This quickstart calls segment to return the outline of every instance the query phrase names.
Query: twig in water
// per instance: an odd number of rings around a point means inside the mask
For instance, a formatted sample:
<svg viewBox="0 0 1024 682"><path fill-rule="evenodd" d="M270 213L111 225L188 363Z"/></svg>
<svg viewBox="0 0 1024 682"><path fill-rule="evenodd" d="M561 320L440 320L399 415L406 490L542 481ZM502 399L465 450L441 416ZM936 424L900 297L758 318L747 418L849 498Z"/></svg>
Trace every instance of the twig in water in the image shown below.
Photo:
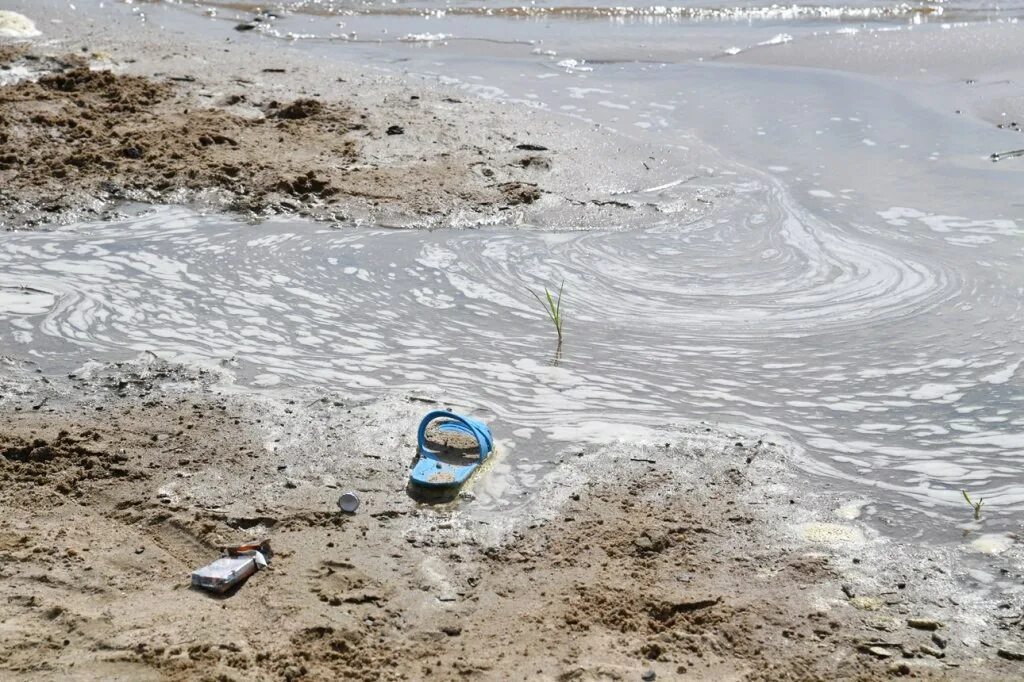
<svg viewBox="0 0 1024 682"><path fill-rule="evenodd" d="M1020 149L999 153L992 153L989 158L992 162L996 162L1007 159L1022 156L1024 156L1024 149Z"/></svg>

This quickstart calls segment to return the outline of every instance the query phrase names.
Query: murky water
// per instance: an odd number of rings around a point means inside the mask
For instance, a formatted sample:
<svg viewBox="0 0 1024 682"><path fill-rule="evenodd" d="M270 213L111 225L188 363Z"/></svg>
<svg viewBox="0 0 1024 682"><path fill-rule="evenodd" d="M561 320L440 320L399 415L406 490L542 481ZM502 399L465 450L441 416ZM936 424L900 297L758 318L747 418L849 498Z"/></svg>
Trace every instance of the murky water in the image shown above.
<svg viewBox="0 0 1024 682"><path fill-rule="evenodd" d="M5 353L32 357L53 370L144 351L223 362L257 385L313 385L371 393L395 388L438 395L488 411L521 443L516 456L543 458L563 445L699 419L738 424L797 444L801 465L825 482L876 501L893 533L951 537L965 516L961 487L986 497L990 529L1011 528L1024 503L1021 304L1024 221L1019 190L1023 165L992 164L985 157L1009 144L1004 132L928 101L920 86L836 72L722 63L736 49L792 49L804 36L840 29L861 16L824 26L828 11L745 22L582 22L569 36L556 12L539 21L407 11L431 5L356 5L304 2L294 6L316 12L281 16L273 30L318 35L293 47L333 58L359 56L380 68L577 118L694 159L677 181L714 183L717 197L710 215L692 224L666 217L641 231L512 232L500 230L409 232L325 228L292 220L250 225L163 208L127 222L0 236L0 335ZM565 280L566 338L560 361L553 363L554 335L528 291ZM355 42L338 31L337 22L362 22L360 31L388 26L392 38L430 30L466 40ZM886 4L863 29L905 29L938 13ZM963 5L958 11L1012 20L1015 10ZM170 20L176 8L146 7L149 20ZM232 3L221 3L214 21L235 16ZM671 207L673 188L660 188L657 200ZM936 23L915 30L950 31Z"/></svg>

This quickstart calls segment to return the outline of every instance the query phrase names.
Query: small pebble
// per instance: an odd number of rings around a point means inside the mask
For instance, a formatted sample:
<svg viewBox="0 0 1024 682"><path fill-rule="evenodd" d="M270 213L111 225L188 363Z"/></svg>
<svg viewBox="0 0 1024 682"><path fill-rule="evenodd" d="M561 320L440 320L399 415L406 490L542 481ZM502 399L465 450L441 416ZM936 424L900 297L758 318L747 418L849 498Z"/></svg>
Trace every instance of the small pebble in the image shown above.
<svg viewBox="0 0 1024 682"><path fill-rule="evenodd" d="M942 625L939 621L933 619L919 618L911 618L907 620L907 625L912 628L923 630L932 631L939 629Z"/></svg>

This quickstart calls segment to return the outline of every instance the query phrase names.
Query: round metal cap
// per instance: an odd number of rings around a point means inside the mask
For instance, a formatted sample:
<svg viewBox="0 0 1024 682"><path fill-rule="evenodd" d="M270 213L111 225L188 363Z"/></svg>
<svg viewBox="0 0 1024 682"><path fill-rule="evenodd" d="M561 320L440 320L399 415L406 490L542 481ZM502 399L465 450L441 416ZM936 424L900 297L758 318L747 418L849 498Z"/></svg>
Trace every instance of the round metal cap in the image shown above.
<svg viewBox="0 0 1024 682"><path fill-rule="evenodd" d="M345 492L340 498L338 503L341 510L347 513L354 513L360 505L360 500L356 494L352 492Z"/></svg>

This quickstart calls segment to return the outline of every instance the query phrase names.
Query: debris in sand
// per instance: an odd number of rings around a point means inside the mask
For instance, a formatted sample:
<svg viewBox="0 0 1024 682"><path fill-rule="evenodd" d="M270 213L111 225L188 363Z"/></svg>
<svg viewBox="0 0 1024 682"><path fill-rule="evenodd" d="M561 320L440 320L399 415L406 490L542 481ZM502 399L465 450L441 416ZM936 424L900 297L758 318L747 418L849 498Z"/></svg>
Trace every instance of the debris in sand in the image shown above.
<svg viewBox="0 0 1024 682"><path fill-rule="evenodd" d="M360 505L360 498L353 492L345 492L339 499L339 507L346 513L351 514L355 513Z"/></svg>
<svg viewBox="0 0 1024 682"><path fill-rule="evenodd" d="M260 569L268 566L267 558L270 553L269 540L260 543L244 545L227 548L227 556L218 559L192 573L190 582L193 586L209 590L221 594L242 583Z"/></svg>

